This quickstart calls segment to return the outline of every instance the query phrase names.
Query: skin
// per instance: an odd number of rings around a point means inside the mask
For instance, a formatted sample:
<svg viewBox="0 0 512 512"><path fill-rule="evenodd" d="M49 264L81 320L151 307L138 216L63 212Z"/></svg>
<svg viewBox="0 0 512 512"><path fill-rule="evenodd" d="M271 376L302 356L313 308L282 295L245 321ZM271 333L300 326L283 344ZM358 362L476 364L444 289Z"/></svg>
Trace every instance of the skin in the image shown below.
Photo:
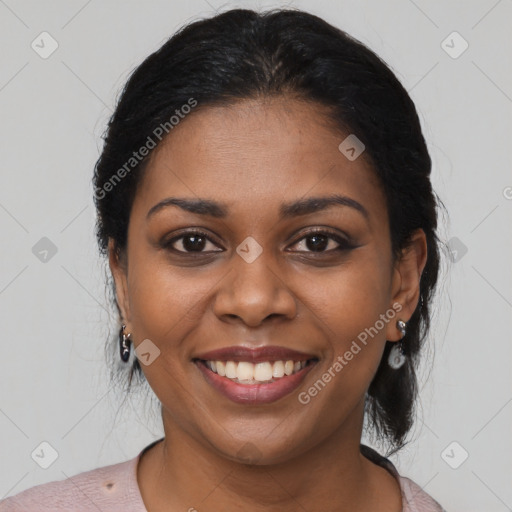
<svg viewBox="0 0 512 512"><path fill-rule="evenodd" d="M183 510L305 511L401 511L399 483L386 471L359 454L365 394L380 362L386 340L397 341L402 337L395 323L398 318L408 321L418 304L420 277L426 262L425 232L418 230L400 259L393 262L385 197L364 155L351 162L337 148L346 136L328 125L321 106L280 97L266 100L242 100L228 107L201 107L185 118L153 153L131 210L126 255L117 259L111 239L109 259L121 312L135 346L149 338L162 352L149 366L141 365L147 379L161 403L165 440L144 453L136 475L148 512ZM234 345L257 346L278 345L315 355L319 360L297 390L273 403L261 405L237 405L211 387L191 359L199 353ZM376 322L396 302L402 309L306 406L297 400L298 393L306 390L346 352L359 333ZM292 218L279 219L280 204L335 192L360 202L368 212L368 219L353 207L339 206ZM147 213L157 202L170 197L209 199L225 203L229 210L225 219L191 213L170 205L146 220ZM201 249L204 255L186 253L183 237L164 249L158 243L183 234L184 228L199 227L211 238ZM357 246L338 251L339 243L329 237L328 246L315 253L307 233L316 227L327 228L342 237L347 234ZM236 247L250 235L264 250L250 265L237 254ZM242 457L249 450L254 454L252 464Z"/></svg>

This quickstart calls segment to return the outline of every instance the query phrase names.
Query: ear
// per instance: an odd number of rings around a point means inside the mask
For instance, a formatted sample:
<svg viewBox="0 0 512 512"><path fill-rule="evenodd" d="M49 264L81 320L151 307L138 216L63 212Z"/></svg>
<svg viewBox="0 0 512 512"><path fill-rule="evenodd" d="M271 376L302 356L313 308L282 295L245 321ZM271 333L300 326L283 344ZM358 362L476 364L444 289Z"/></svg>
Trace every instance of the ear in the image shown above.
<svg viewBox="0 0 512 512"><path fill-rule="evenodd" d="M125 261L121 261L119 254L117 254L114 248L114 240L109 237L108 250L109 264L113 277L115 285L116 296L119 307L120 308L123 321L127 326L131 318L130 312L128 291L127 276L127 266ZM130 332L128 327L128 332Z"/></svg>
<svg viewBox="0 0 512 512"><path fill-rule="evenodd" d="M422 229L417 229L414 233L408 246L403 249L399 259L395 264L393 272L392 285L392 304L397 312L396 320L400 319L406 322L411 318L417 306L420 295L420 279L427 260L427 248L426 235ZM386 334L386 339L390 341L397 341L401 339L402 335L396 325L396 321L387 323ZM399 303L401 309L397 308Z"/></svg>

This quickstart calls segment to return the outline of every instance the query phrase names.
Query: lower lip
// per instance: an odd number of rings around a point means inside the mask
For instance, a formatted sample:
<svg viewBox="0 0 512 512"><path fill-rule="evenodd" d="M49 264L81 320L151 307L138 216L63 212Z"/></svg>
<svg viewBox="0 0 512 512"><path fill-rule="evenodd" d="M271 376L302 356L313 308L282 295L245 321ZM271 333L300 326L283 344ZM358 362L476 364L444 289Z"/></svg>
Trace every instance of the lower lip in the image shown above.
<svg viewBox="0 0 512 512"><path fill-rule="evenodd" d="M251 405L270 403L278 400L294 391L301 383L307 374L313 367L317 361L313 360L307 366L295 373L289 376L285 376L269 383L253 384L240 384L226 377L221 376L211 370L201 361L195 361L196 366L199 368L209 384L235 403Z"/></svg>

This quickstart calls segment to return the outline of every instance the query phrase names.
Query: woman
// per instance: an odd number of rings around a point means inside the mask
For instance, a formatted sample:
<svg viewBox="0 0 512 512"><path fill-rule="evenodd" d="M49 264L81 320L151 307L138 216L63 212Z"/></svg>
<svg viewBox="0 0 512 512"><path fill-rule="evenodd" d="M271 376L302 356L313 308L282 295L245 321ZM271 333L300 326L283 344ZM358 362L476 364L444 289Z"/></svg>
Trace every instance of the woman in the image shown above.
<svg viewBox="0 0 512 512"><path fill-rule="evenodd" d="M389 68L368 48L318 17L296 10L277 10L264 13L236 9L184 27L137 68L128 81L109 124L94 176L98 242L110 265L121 325L117 356L132 376L145 377L160 402L165 437L148 445L132 460L82 473L66 480L39 485L3 501L1 510L235 511L349 510L354 511L443 511L440 505L411 480L400 475L389 460L360 441L365 426L393 452L402 447L413 422L417 385L415 370L429 326L429 311L438 276L440 244L436 234L438 201L430 183L431 162L413 102Z"/></svg>

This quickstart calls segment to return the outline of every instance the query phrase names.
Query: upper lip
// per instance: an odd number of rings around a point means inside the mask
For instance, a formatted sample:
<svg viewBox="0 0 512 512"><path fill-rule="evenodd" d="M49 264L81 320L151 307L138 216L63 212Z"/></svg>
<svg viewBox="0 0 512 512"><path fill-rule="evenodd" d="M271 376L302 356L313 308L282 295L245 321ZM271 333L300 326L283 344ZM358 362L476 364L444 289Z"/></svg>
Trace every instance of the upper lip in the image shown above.
<svg viewBox="0 0 512 512"><path fill-rule="evenodd" d="M253 348L242 346L231 346L214 350L197 355L193 359L200 359L206 361L210 360L217 361L232 361L236 362L243 361L255 363L270 361L270 362L291 360L296 361L306 361L310 359L317 359L314 355L304 353L284 347L276 346L268 346Z"/></svg>

